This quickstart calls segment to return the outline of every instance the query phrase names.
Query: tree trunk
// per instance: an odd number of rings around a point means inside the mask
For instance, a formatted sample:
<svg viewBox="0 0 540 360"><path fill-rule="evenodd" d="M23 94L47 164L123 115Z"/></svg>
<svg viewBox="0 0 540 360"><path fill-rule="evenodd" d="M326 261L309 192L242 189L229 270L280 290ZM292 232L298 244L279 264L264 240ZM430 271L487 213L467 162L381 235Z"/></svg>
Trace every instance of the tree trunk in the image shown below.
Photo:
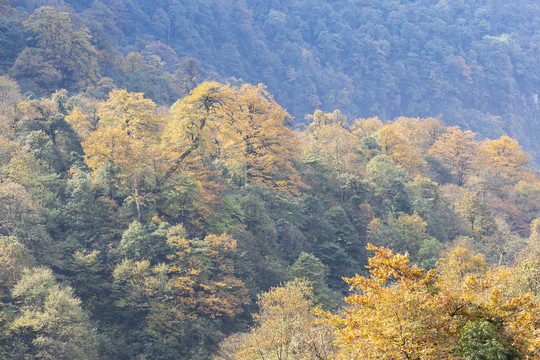
<svg viewBox="0 0 540 360"><path fill-rule="evenodd" d="M135 187L134 192L134 197L136 205L137 213L137 221L141 222L142 217L142 213L140 199L140 191L138 178L136 175L134 178L134 183Z"/></svg>

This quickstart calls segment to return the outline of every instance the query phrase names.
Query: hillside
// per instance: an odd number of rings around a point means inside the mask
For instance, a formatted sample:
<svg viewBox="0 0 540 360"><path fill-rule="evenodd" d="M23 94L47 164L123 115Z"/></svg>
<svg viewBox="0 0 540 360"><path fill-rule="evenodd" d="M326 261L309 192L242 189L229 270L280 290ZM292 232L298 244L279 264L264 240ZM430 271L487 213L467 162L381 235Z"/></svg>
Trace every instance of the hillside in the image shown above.
<svg viewBox="0 0 540 360"><path fill-rule="evenodd" d="M540 305L536 283L539 254L540 182L518 142L506 136L480 141L472 131L444 126L435 118L399 118L384 125L378 118L358 119L350 126L342 113L316 111L308 117L309 125L302 131L292 131L288 114L262 86L235 86L204 82L165 110L143 95L116 88L101 102L81 94L70 96L64 89L42 99L24 100L15 82L1 77L0 195L0 315L0 353L3 359L18 359L25 354L37 358L71 359L75 352L80 359L208 359L214 356L222 339L221 351L240 359L259 359L258 355L248 355L237 347L268 340L268 352L281 342L264 335L292 312L305 314L293 334L312 334L313 306L339 311L347 287L342 277L365 273L370 249L400 268L383 279L404 276L418 286L439 280L450 293L414 292L415 296L428 296L434 307L419 313L429 317L443 299L464 301L469 309L485 308L484 318L505 310L485 303L485 290L501 295L501 286L491 274L502 276L505 296L497 304L525 304L519 294L528 294L525 313ZM348 334L332 334L330 324L341 330L341 319L322 327L324 349L349 355L349 349L333 347L333 336L344 340ZM470 272L488 287L473 296L456 292ZM455 319L460 329L479 315L473 310ZM510 317L503 330L535 324ZM514 335L490 328L495 340L514 341ZM444 351L455 352L461 333L453 333ZM518 348L502 343L500 351L529 351L528 344ZM404 299L394 306L408 306L406 292L387 296ZM409 255L396 258L386 248ZM441 261L452 261L450 268L441 267ZM434 270L427 275L415 266ZM454 311L448 302L447 315Z"/></svg>
<svg viewBox="0 0 540 360"><path fill-rule="evenodd" d="M258 1L254 0L159 1L110 0L101 2L79 1L57 2L53 6L70 12L73 20L87 27L99 56L101 75L111 77L116 85L134 91L142 91L155 100L170 105L193 79L235 82L234 78L253 84L263 83L298 123L304 123L304 116L318 108L328 112L339 109L351 119L377 116L384 120L392 120L398 116L421 117L439 116L447 126L458 125L488 138L505 134L518 139L524 148L538 160L540 154L540 111L537 91L540 79L538 63L540 6L534 0L522 0L510 3L501 1L388 1ZM12 51L3 68L7 72L22 48L20 41L24 37L8 27L3 30L7 42L14 41L19 45L6 46ZM23 20L43 3L13 0L11 4ZM167 72L177 76L167 82L162 75ZM25 75L15 71L19 79Z"/></svg>
<svg viewBox="0 0 540 360"><path fill-rule="evenodd" d="M0 359L131 360L402 359L540 359L540 176L529 153L538 146L536 29L538 5L524 1L511 4L496 1L472 2L385 1L317 2L244 1L67 2L0 1L0 170Z"/></svg>

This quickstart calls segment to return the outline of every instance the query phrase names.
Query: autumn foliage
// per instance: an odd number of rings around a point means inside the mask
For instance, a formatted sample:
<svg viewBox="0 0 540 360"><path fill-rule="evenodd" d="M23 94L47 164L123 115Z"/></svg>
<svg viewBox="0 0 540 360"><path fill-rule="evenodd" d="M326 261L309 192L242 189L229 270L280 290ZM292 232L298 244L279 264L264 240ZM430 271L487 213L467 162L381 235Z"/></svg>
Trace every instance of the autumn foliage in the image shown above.
<svg viewBox="0 0 540 360"><path fill-rule="evenodd" d="M345 299L351 305L345 309L345 315L327 315L335 330L335 339L340 349L338 359L378 359L385 358L408 359L434 359L493 358L512 356L530 359L540 356L539 339L540 325L537 320L540 313L540 303L530 294L514 295L504 284L512 279L512 270L503 268L488 269L481 255L473 255L463 248L456 248L440 260L439 268L428 271L411 264L407 255L394 254L391 250L368 245L367 249L375 253L369 260L369 277L356 276L346 279L354 293Z"/></svg>
<svg viewBox="0 0 540 360"><path fill-rule="evenodd" d="M379 118L349 120L341 111L317 111L307 116L308 126L294 128L291 117L262 85L206 83L178 85L188 92L168 109L141 92L100 87L104 99L58 90L50 98L24 99L13 79L0 78L1 110L0 171L0 358L70 359L71 354L88 359L313 359L538 359L538 334L540 183L528 157L511 137L478 140L473 132L443 125L439 119L402 117L383 123ZM155 52L166 54L167 48L156 43L143 54L128 54L124 70L135 75L162 67ZM67 22L66 14L49 13L57 20ZM189 68L190 77L196 79L196 69Z"/></svg>

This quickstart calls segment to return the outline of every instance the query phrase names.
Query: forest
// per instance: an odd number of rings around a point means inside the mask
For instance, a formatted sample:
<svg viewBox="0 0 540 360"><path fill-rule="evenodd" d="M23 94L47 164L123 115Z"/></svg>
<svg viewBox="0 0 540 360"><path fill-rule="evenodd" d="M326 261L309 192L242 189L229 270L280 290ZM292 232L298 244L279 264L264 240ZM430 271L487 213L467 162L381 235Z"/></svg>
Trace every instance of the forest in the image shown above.
<svg viewBox="0 0 540 360"><path fill-rule="evenodd" d="M540 113L539 94L540 4L535 0L504 1L500 0L439 0L354 0L189 0L153 1L131 0L1 0L0 8L0 74L8 73L20 83L25 94L28 90L39 97L59 88L86 92L102 100L113 86L144 93L154 101L169 106L199 81L215 81L239 85L243 83L265 84L276 99L299 123L304 123L304 116L319 109L328 113L339 108L349 119L378 117L385 121L401 117L439 117L447 124L475 132L485 139L505 135L515 138L540 163ZM63 15L42 11L34 12L44 6L51 6ZM43 24L47 16L56 18L54 27Z"/></svg>
<svg viewBox="0 0 540 360"><path fill-rule="evenodd" d="M540 359L540 179L537 168L540 130L537 104L539 5L531 1L439 1L436 6L427 1L172 1L168 2L0 0L0 351L0 359L222 360L309 359Z"/></svg>

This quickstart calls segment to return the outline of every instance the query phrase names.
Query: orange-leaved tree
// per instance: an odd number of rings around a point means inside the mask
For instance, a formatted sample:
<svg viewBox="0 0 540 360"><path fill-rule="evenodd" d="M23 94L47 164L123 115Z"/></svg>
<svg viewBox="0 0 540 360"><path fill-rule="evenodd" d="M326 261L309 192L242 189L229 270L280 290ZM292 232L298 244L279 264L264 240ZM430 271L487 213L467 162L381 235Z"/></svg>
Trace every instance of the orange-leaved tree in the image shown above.
<svg viewBox="0 0 540 360"><path fill-rule="evenodd" d="M483 257L471 254L466 249L458 248L448 254L438 262L439 269L427 271L409 263L408 255L399 255L386 248L378 248L370 244L367 248L376 254L369 260L369 277L356 276L346 280L355 292L345 300L351 304L342 315L324 314L335 329L336 343L339 348L339 359L507 359L511 358L536 359L540 357L540 323L537 319L540 314L540 302L530 294L515 295L507 284L513 279L513 270L506 268L488 268Z"/></svg>
<svg viewBox="0 0 540 360"><path fill-rule="evenodd" d="M357 275L352 278L345 279L356 292L345 299L351 306L346 309L344 316L329 316L335 327L336 344L340 347L340 359L453 359L454 339L447 335L457 329L451 315L459 312L460 305L459 298L445 292L437 292L434 286L436 278L435 270L426 271L416 266L411 266L407 255L394 254L391 250L383 247L379 248L369 244L366 249L374 251L375 256L369 259L369 278Z"/></svg>
<svg viewBox="0 0 540 360"><path fill-rule="evenodd" d="M249 183L271 187L278 190L296 193L303 185L295 169L294 162L298 154L298 142L294 134L288 127L289 116L285 110L277 104L263 86L244 85L239 87L214 83L203 83L193 90L190 95L174 104L171 109L172 117L165 130L163 146L167 153L170 166L167 176L195 161L208 164L217 161L223 164L233 179L240 184Z"/></svg>

